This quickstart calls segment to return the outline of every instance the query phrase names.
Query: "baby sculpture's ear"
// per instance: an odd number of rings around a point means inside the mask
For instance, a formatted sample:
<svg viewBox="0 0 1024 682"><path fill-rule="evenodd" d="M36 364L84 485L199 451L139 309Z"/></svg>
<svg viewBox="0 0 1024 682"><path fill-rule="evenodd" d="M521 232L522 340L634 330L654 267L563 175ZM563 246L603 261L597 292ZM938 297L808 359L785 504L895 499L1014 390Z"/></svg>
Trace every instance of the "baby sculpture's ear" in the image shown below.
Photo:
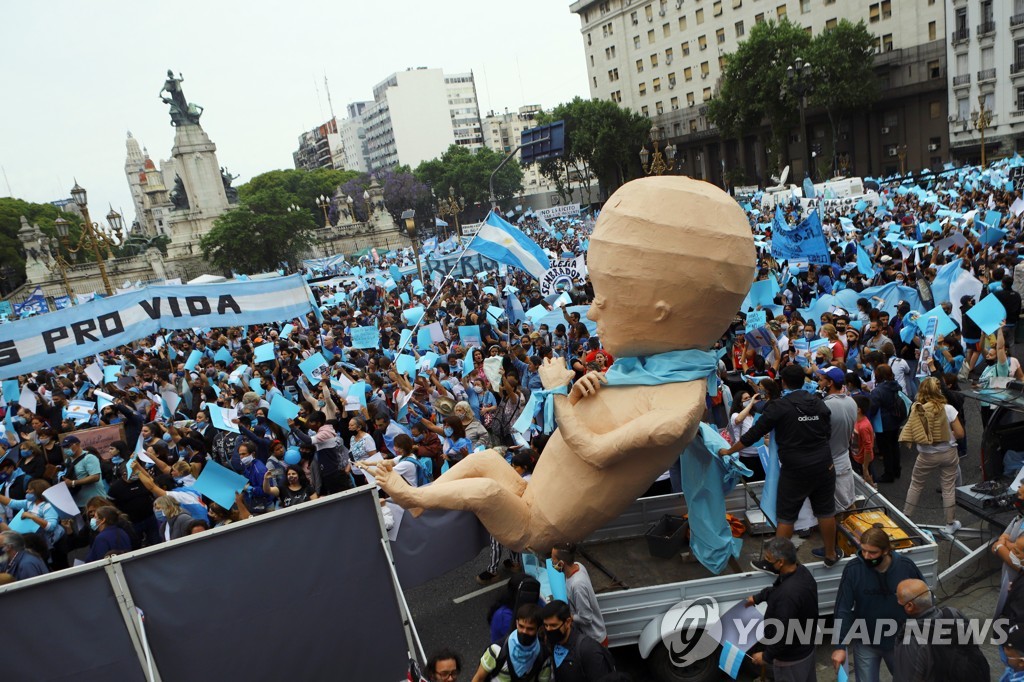
<svg viewBox="0 0 1024 682"><path fill-rule="evenodd" d="M667 302L663 300L659 300L655 305L655 315L654 322L663 322L669 317L672 311L671 305Z"/></svg>

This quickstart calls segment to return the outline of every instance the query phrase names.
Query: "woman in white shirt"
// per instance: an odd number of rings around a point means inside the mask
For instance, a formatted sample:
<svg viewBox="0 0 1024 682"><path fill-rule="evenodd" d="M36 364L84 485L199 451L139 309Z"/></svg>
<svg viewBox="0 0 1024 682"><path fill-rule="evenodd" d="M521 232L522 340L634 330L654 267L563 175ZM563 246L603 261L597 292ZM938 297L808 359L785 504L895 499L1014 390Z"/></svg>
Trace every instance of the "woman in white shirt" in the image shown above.
<svg viewBox="0 0 1024 682"><path fill-rule="evenodd" d="M756 396L746 389L739 389L733 398L728 423L726 428L730 438L733 443L737 442L754 424L753 409L756 402ZM741 449L738 453L742 463L755 473L747 480L754 481L765 480L765 473L758 454L757 445Z"/></svg>
<svg viewBox="0 0 1024 682"><path fill-rule="evenodd" d="M350 440L349 449L353 463L358 463L377 454L376 444L372 436L367 431L367 422L361 417L352 417L349 422L349 428L352 434ZM352 472L356 485L363 485L366 481L363 470L354 468Z"/></svg>
<svg viewBox="0 0 1024 682"><path fill-rule="evenodd" d="M909 518L914 513L928 476L935 469L939 470L947 533L954 533L962 526L955 518L955 490L959 461L957 447L957 440L964 437L964 430L959 420L956 408L946 402L938 379L929 376L921 382L915 402L923 407L927 415L941 412L948 424L948 429L942 429L947 439L933 445L917 444L918 456L915 462L911 481L907 494L904 512Z"/></svg>

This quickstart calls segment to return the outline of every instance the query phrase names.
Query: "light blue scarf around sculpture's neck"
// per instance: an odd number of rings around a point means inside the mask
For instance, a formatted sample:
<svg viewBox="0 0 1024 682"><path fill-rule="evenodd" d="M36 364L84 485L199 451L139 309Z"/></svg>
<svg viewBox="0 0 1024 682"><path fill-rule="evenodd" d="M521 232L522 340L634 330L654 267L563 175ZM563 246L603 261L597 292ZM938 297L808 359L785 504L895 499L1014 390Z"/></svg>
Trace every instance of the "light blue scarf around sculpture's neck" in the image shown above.
<svg viewBox="0 0 1024 682"><path fill-rule="evenodd" d="M701 379L708 379L708 394L717 393L717 365L719 357L718 352L692 349L672 351L646 356L617 358L605 374L609 386L644 385L648 386L693 381Z"/></svg>

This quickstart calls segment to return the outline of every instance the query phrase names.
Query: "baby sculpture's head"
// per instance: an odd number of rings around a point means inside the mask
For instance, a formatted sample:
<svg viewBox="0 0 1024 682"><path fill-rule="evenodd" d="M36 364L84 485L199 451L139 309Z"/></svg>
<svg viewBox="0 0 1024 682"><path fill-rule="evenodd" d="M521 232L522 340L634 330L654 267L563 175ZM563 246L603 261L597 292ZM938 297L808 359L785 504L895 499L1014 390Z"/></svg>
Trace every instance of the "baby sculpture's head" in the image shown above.
<svg viewBox="0 0 1024 682"><path fill-rule="evenodd" d="M602 345L616 356L639 356L686 349L707 349L726 331L753 282L756 258L752 233L744 213L735 200L712 184L677 175L634 180L618 189L605 204L590 241L587 263L596 296L587 317L596 322Z"/></svg>

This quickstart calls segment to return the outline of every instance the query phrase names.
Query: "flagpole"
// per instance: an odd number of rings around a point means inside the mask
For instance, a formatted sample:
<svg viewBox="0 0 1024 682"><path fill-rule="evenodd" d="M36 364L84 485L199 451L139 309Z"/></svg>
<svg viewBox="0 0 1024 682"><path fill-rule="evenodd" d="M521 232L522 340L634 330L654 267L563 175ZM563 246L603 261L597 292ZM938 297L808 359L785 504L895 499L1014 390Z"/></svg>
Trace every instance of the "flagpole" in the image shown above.
<svg viewBox="0 0 1024 682"><path fill-rule="evenodd" d="M471 245L475 240L478 234L474 234L469 243L465 246L453 265L438 287L436 292L430 300L425 306L424 313L412 328L409 338L396 351L396 355L400 355L407 345L411 342L414 335L421 325L427 310L435 303L447 281L451 279L455 269L470 249ZM490 210L484 221L494 212ZM416 258L419 259L419 254L416 254Z"/></svg>

